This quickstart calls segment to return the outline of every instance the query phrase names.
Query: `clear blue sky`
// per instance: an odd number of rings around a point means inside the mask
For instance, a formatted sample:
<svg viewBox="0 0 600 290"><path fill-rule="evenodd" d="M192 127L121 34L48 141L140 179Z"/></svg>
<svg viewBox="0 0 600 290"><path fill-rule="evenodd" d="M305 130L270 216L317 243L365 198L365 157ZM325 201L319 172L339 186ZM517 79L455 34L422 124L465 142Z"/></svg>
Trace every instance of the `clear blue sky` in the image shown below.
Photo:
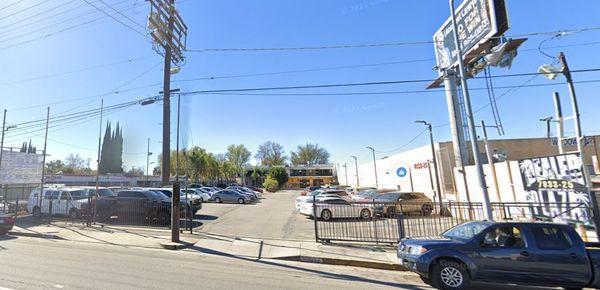
<svg viewBox="0 0 600 290"><path fill-rule="evenodd" d="M88 98L75 101L63 101L162 82L162 63L147 40L109 17L59 33L51 33L104 16L81 0L34 1L27 0L0 11L0 48L2 100L0 107L8 109L8 124L45 117L45 104L51 103L51 113L74 112L100 107L100 98ZM373 146L379 151L388 151L406 143L422 130L413 120L424 119L440 125L448 122L445 99L442 93L417 93L411 94L311 96L235 95L195 95L182 98L182 138L187 146L196 145L215 153L224 152L230 143L244 144L254 153L260 143L269 140L283 144L288 154L298 144L307 142L318 143L330 151L333 162L350 162L349 154L357 154L363 163L370 159L370 153L364 146ZM353 0L253 1L213 0L177 0L178 7L189 28L188 49L286 47L380 43L429 40L449 14L446 1ZM431 79L435 77L432 44L406 46L298 51L187 53L187 61L175 80L215 76L226 76L417 60L410 63L286 74L173 83L173 87L186 91L198 90L402 80L407 79ZM511 26L508 35L599 26L600 1L507 0ZM524 88L503 97L498 103L507 134L503 137L542 137L546 127L537 119L553 114L551 92L557 90L567 97L565 86ZM107 116L112 123L120 122L124 128L126 167L145 167L146 138L151 138L151 150L157 155L160 149L162 111L159 105L132 108ZM98 120L91 117L88 122L50 131L48 151L52 159L62 159L70 153L78 153L85 159L95 160L97 142ZM546 42L547 47L593 42L597 44L560 48L565 51L573 69L599 68L600 31L589 31ZM598 83L577 85L584 129L589 134L600 131ZM537 51L538 44L549 36L531 36L510 70L493 69L494 74L535 72L538 66L551 60ZM337 93L423 90L423 83L380 86L284 91L288 93ZM144 26L148 7L143 0L103 0ZM162 89L157 86L105 96L105 103L109 105L153 95ZM40 131L34 134L7 137L8 146L18 146L30 138L40 149L43 142ZM482 91L472 91L473 107L477 109L488 102L487 94ZM495 79L495 86L520 85L529 78ZM600 79L600 72L575 74L576 81ZM435 132L438 139L449 139L449 127L438 127ZM493 120L488 108L476 114L477 120ZM79 72L21 82L16 81L80 70ZM425 134L405 149L428 143ZM484 83L479 80L470 82L471 88L482 88ZM89 0L109 13L115 13L96 0ZM137 29L143 29L116 14L122 21ZM559 48L546 48L546 52L555 56ZM1 8L18 0L2 0ZM542 76L532 83L549 83ZM497 96L505 90L497 89Z"/></svg>

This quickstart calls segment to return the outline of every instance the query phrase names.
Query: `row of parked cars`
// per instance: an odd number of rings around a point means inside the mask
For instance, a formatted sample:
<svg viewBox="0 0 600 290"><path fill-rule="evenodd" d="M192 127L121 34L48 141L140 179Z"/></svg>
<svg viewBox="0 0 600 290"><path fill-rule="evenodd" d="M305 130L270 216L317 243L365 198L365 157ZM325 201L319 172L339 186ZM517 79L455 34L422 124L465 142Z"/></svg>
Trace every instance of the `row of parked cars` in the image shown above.
<svg viewBox="0 0 600 290"><path fill-rule="evenodd" d="M126 188L106 188L84 187L70 187L57 185L45 187L43 190L37 189L32 190L27 203L27 209L33 216L50 215L66 216L72 219L76 219L88 216L93 212L97 219L106 220L116 216L120 218L127 217L143 218L147 220L166 222L170 220L173 190L167 187L161 188L136 187ZM261 192L245 187L234 185L224 188L212 187L197 185L193 185L180 191L180 210L193 216L201 209L204 202L232 202L244 204L256 201L261 197Z"/></svg>
<svg viewBox="0 0 600 290"><path fill-rule="evenodd" d="M425 194L418 192L402 192L387 190L368 189L356 192L348 189L326 188L316 188L307 188L296 200L295 208L302 214L311 217L327 221L336 218L355 218L368 219L374 217L395 217L400 213L407 215L419 215L426 216L431 215L433 208L433 202Z"/></svg>

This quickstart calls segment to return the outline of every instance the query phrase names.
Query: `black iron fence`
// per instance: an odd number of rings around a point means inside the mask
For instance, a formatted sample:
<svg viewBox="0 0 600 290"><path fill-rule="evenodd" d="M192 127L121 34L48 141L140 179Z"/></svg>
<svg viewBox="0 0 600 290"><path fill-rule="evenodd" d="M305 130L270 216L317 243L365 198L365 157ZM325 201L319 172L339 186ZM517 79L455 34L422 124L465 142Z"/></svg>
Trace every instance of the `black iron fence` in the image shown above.
<svg viewBox="0 0 600 290"><path fill-rule="evenodd" d="M400 202L390 203L331 201L318 201L314 203L312 216L315 217L314 223L316 240L320 242L342 241L380 243L396 243L403 238L417 238L438 236L447 230L459 224L469 221L485 220L483 205L479 203L453 202L436 203L428 202ZM591 206L581 203L523 203L492 203L491 208L494 219L498 221L544 221L570 224L578 231L584 240L593 241L598 240L595 233Z"/></svg>

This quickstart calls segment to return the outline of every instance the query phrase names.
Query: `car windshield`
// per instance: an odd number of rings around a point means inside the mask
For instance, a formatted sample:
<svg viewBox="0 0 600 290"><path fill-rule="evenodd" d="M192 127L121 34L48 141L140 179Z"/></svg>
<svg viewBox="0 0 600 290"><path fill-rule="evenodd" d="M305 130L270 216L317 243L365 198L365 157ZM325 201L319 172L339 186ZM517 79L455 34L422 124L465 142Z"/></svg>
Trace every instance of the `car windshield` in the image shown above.
<svg viewBox="0 0 600 290"><path fill-rule="evenodd" d="M151 192L156 198L166 200L164 199L168 199L170 198L163 193L164 192L158 191L148 191Z"/></svg>
<svg viewBox="0 0 600 290"><path fill-rule="evenodd" d="M450 229L442 234L443 237L455 239L465 240L469 240L483 231L493 223L487 222L467 222Z"/></svg>

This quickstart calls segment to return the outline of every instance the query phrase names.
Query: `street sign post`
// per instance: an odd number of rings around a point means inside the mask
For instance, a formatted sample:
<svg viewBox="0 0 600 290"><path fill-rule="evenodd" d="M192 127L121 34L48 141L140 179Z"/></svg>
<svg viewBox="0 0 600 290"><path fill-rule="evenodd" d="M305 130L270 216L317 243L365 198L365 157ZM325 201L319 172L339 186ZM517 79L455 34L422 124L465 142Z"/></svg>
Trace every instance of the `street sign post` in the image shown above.
<svg viewBox="0 0 600 290"><path fill-rule="evenodd" d="M488 41L493 37L502 34L508 30L508 20L506 8L504 0L464 0L456 10L456 24L460 41L462 45L462 52L464 56L469 55L470 52L478 46ZM454 32L451 17L443 23L443 24L433 37L436 59L440 74L443 75L443 69L452 68L458 65L458 55L454 39ZM465 62L470 61L465 58Z"/></svg>

